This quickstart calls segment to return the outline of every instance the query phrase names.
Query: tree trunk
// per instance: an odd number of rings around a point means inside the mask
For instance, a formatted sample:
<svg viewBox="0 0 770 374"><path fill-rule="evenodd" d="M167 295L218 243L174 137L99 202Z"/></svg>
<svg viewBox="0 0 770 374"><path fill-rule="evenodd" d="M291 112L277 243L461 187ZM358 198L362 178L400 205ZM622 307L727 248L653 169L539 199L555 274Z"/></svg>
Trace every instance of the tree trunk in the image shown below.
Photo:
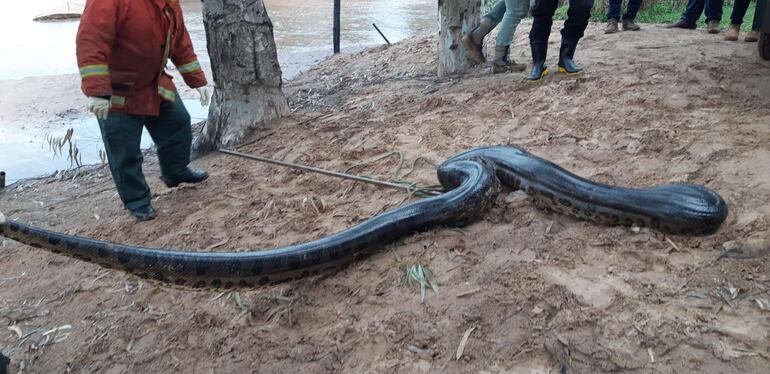
<svg viewBox="0 0 770 374"><path fill-rule="evenodd" d="M207 45L216 89L210 109L206 126L194 144L193 154L199 156L223 146L232 146L240 143L263 124L276 119L288 113L288 102L281 90L282 84L282 74L278 63L272 24L262 0L249 1L235 0L206 0L203 4L203 17L207 38Z"/></svg>
<svg viewBox="0 0 770 374"><path fill-rule="evenodd" d="M439 50L438 76L442 77L448 75L461 73L468 69L471 65L467 57L468 55L467 51L463 46L461 40L463 34L469 32L480 23L480 19L482 10L482 0L438 0Z"/></svg>

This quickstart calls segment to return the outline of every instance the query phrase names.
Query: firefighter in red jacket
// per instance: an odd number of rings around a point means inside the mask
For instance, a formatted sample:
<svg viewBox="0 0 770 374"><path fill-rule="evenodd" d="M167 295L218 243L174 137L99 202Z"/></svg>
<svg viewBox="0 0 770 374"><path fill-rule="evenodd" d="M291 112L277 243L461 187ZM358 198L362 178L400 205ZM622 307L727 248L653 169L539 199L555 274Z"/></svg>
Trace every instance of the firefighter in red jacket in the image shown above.
<svg viewBox="0 0 770 374"><path fill-rule="evenodd" d="M82 90L87 97L87 108L97 116L113 178L124 206L139 220L153 219L156 213L151 204L151 193L142 172L143 157L140 148L142 130L145 126L156 145L163 182L170 187L185 183L198 183L209 177L206 172L189 169L192 135L190 117L174 86L171 76L165 72L167 60L171 60L189 87L199 90L202 105L207 106L210 95L205 76L194 52L191 40L183 21L182 10L177 0L87 0L77 35L77 58L82 81Z"/></svg>

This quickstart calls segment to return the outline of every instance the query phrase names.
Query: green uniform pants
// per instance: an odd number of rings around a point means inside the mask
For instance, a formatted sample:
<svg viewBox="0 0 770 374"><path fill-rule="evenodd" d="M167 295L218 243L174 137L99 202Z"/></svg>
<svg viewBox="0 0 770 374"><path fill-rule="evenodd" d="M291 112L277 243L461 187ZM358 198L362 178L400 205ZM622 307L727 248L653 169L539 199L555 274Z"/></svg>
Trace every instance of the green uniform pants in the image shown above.
<svg viewBox="0 0 770 374"><path fill-rule="evenodd" d="M132 210L151 203L151 193L142 171L143 156L140 147L143 126L145 126L156 145L162 177L167 180L175 180L185 171L190 161L191 145L192 139L191 118L178 94L174 102L161 102L159 116L149 116L110 112L106 120L98 120L111 172L120 197L126 209Z"/></svg>

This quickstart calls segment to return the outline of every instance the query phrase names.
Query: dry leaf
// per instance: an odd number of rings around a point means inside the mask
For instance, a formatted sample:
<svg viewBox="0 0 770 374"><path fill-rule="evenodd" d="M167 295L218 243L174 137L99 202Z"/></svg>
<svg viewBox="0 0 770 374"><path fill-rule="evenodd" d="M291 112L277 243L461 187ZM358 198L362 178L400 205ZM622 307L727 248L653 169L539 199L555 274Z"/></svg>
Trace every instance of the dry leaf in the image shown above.
<svg viewBox="0 0 770 374"><path fill-rule="evenodd" d="M459 360L461 358L464 351L466 345L471 334L475 329L475 327L470 327L464 334L460 342L456 352L456 360Z"/></svg>
<svg viewBox="0 0 770 374"><path fill-rule="evenodd" d="M7 329L12 331L16 333L17 334L19 339L20 339L24 336L23 335L22 329L15 325L11 325L13 326L8 326Z"/></svg>
<svg viewBox="0 0 770 374"><path fill-rule="evenodd" d="M727 291L728 291L731 298L733 300L737 297L740 291L740 289L733 286L729 281L725 287Z"/></svg>
<svg viewBox="0 0 770 374"><path fill-rule="evenodd" d="M458 254L462 253L466 250L466 246L464 241L460 240L457 244L454 245L452 249L454 253Z"/></svg>

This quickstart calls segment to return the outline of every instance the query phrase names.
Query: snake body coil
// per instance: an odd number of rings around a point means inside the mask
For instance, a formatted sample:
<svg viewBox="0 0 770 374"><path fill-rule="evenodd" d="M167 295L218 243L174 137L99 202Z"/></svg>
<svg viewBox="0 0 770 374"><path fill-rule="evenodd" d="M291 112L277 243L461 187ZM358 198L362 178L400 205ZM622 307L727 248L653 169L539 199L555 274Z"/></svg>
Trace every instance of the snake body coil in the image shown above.
<svg viewBox="0 0 770 374"><path fill-rule="evenodd" d="M338 233L315 241L272 250L243 252L191 252L137 247L63 234L4 219L0 213L0 235L28 245L134 274L140 277L181 286L197 288L220 288L249 287L284 281L336 268L404 236L438 226L463 226L480 219L494 202L500 190L500 183L514 189L521 189L554 210L603 224L647 226L668 233L685 234L715 232L727 216L727 205L718 194L704 187L691 184L670 184L644 189L628 189L595 183L579 177L550 162L514 147L483 147L464 152L445 161L438 169L438 178L445 191L442 195L426 199L383 213Z"/></svg>

